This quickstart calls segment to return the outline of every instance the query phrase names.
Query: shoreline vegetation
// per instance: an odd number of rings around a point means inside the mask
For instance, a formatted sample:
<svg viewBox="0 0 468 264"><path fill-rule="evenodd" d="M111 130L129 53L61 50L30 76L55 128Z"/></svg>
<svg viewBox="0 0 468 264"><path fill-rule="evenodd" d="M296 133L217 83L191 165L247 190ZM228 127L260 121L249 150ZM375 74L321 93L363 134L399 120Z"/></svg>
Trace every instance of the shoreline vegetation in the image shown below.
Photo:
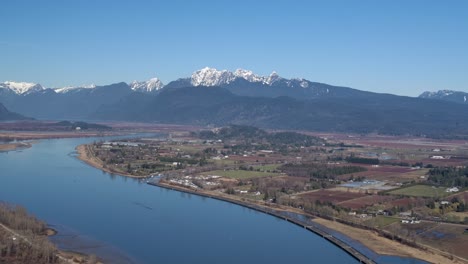
<svg viewBox="0 0 468 264"><path fill-rule="evenodd" d="M118 171L115 171L105 166L103 162L93 155L89 148L90 147L86 144L82 144L84 145L80 145L75 148L78 154L78 159L79 159L84 162L91 166L108 173L111 174L115 174L128 177L135 178L146 178L146 176L137 176L122 172Z"/></svg>
<svg viewBox="0 0 468 264"><path fill-rule="evenodd" d="M158 182L157 184L149 183L153 185L182 192L213 198L233 203L249 208L261 211L266 213L272 209L292 213L299 214L307 217L311 217L313 222L335 231L359 242L367 248L380 255L388 255L401 257L418 259L432 263L468 263L458 257L451 257L436 249L423 246L420 248L412 247L382 236L377 233L372 231L350 226L345 224L308 214L296 208L278 205L273 206L270 204L242 199L238 199L232 196L226 197L226 195L218 192L194 190L186 187L178 186L163 182ZM85 145L81 145L76 147L79 159L91 166L106 172L132 178L147 178L147 176L137 176L126 173L113 171L105 166L103 162L93 155L90 149ZM347 252L360 261L366 263L376 263L360 252L353 254L350 249L355 251L350 244L346 244L341 240L337 243L329 239L331 235L325 238ZM271 213L268 214L287 220L282 215ZM288 221L296 224L301 225L290 219ZM318 234L315 230L308 229Z"/></svg>
<svg viewBox="0 0 468 264"><path fill-rule="evenodd" d="M43 222L27 212L23 207L12 205L0 202L0 263L26 263L47 264L51 263L94 264L102 263L93 255L88 256L80 253L68 251L60 250L52 243L48 239L48 237L56 235L57 231L49 227Z"/></svg>

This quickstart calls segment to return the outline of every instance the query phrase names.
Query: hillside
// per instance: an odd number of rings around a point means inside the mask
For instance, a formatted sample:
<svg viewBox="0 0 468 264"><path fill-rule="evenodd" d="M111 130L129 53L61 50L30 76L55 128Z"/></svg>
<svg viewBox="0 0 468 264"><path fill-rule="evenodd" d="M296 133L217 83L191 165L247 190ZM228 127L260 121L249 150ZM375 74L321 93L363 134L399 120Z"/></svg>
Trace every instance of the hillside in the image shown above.
<svg viewBox="0 0 468 264"><path fill-rule="evenodd" d="M133 96L121 101L115 105L102 107L90 117L103 120L129 120L151 122L209 125L243 124L271 128L364 133L402 134L438 136L456 136L468 133L468 122L466 118L468 114L468 107L460 104L415 98L370 93L365 96L345 98L318 98L306 100L299 100L286 96L274 98L241 96L233 94L226 89L217 87L188 87L163 91L153 98Z"/></svg>
<svg viewBox="0 0 468 264"><path fill-rule="evenodd" d="M340 132L423 135L435 137L465 137L468 131L466 93L450 91L427 92L416 98L368 92L355 89L314 82L301 78L286 79L274 72L267 76L261 76L247 70L239 69L233 72L206 67L194 72L190 77L177 79L165 85L157 78L141 82L135 81L128 84L123 82L99 86L94 85L57 88L46 88L39 84L22 82L8 82L0 83L0 101L11 111L21 113L35 118L53 120L109 120L170 123L220 126L230 124L239 124L259 126L266 128Z"/></svg>
<svg viewBox="0 0 468 264"><path fill-rule="evenodd" d="M12 112L9 111L4 105L0 103L0 121L6 121L17 120L21 120L30 119L19 114Z"/></svg>

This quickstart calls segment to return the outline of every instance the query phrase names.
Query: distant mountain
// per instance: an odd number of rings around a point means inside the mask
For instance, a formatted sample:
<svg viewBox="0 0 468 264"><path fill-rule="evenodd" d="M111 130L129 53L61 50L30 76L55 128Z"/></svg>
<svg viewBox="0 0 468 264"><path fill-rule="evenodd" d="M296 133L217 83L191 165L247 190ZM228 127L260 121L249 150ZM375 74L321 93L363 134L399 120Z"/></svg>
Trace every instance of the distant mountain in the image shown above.
<svg viewBox="0 0 468 264"><path fill-rule="evenodd" d="M418 97L422 98L431 99L443 100L452 102L468 104L468 93L459 91L445 90L440 90L436 92L431 92L427 91L423 93Z"/></svg>
<svg viewBox="0 0 468 264"><path fill-rule="evenodd" d="M116 103L123 98L134 92L126 83L117 83L112 85L98 86L91 88L71 88L66 91L58 92L53 89L44 89L34 92L19 94L8 92L0 95L0 102L4 104L10 110L29 116L40 119L86 119L90 114L94 112L102 105Z"/></svg>
<svg viewBox="0 0 468 264"><path fill-rule="evenodd" d="M164 84L157 78L153 78L149 80L141 82L137 81L133 81L133 82L129 84L130 88L134 91L149 93L157 92L158 91L164 87Z"/></svg>
<svg viewBox="0 0 468 264"><path fill-rule="evenodd" d="M243 96L235 95L225 88L198 86L197 89L189 87L165 90L155 97L147 97L143 100L134 95L114 105L108 105L100 108L92 117L97 119L108 120L127 120L151 122L210 125L243 124L269 128L343 132L422 135L439 136L455 136L468 133L468 108L460 104L391 95L369 94L358 99L354 97L347 98L343 97L338 99L329 97L316 98L308 100L300 100L284 96L275 98Z"/></svg>
<svg viewBox="0 0 468 264"><path fill-rule="evenodd" d="M0 103L0 121L6 121L17 120L21 120L30 119L19 114L12 112L9 111L4 105Z"/></svg>
<svg viewBox="0 0 468 264"><path fill-rule="evenodd" d="M209 125L243 124L271 128L364 133L401 134L442 136L455 136L468 134L468 106L443 100L465 102L466 93L447 91L432 93L425 93L417 98L367 92L345 87L339 87L298 78L294 79L283 78L274 72L268 76L259 76L251 71L239 69L234 72L205 68L194 72L189 78L182 78L164 85L157 77L143 82L122 83L100 86L93 85L50 89L34 83L4 82L0 84L0 101L11 111L39 119L72 120L88 120L93 119Z"/></svg>
<svg viewBox="0 0 468 264"><path fill-rule="evenodd" d="M290 79L282 78L275 71L268 76L259 76L250 71L242 69L238 69L233 72L206 67L200 70L194 72L190 78L185 78L179 79L168 84L164 89L168 89L186 87L190 86L197 87L201 86L208 87L216 86L225 88L235 94L240 95L258 97L272 97L287 96L301 100L322 97L344 97L365 95L370 93L350 88L334 86L310 81L300 78Z"/></svg>
<svg viewBox="0 0 468 264"><path fill-rule="evenodd" d="M79 91L83 89L92 89L96 88L96 85L94 84L89 84L91 85L73 86L69 86L58 88L51 88L57 93L64 93L75 92Z"/></svg>
<svg viewBox="0 0 468 264"><path fill-rule="evenodd" d="M22 95L40 91L46 89L39 84L23 82L18 82L8 81L6 82L0 83L0 88L1 92L11 92Z"/></svg>

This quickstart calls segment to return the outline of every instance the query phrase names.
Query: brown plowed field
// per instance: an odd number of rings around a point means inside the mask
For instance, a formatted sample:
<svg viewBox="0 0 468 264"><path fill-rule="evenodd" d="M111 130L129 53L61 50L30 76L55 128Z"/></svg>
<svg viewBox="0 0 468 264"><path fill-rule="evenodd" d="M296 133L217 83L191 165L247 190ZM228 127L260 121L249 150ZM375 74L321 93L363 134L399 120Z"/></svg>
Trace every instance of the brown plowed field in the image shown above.
<svg viewBox="0 0 468 264"><path fill-rule="evenodd" d="M366 196L366 194L364 194L353 192L334 191L332 190L318 190L320 191L316 191L307 193L300 195L301 197L302 198L307 200L311 202L314 202L318 200L323 203L324 202L330 202L336 204L349 200L350 200Z"/></svg>
<svg viewBox="0 0 468 264"><path fill-rule="evenodd" d="M372 195L369 195L362 197L350 200L349 200L339 203L340 206L347 208L356 210L357 209L361 209L365 207L370 206L381 203L386 203L392 200L393 198L392 196Z"/></svg>

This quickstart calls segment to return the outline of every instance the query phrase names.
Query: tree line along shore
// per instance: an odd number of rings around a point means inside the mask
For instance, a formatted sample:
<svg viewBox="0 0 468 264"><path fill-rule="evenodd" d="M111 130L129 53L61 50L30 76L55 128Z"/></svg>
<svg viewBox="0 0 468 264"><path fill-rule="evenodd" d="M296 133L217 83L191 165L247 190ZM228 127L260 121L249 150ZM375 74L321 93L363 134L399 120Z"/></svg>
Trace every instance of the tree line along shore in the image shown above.
<svg viewBox="0 0 468 264"><path fill-rule="evenodd" d="M24 207L0 202L0 263L17 264L24 263L47 264L63 263L80 264L94 264L101 263L95 255L87 256L78 253L59 250L54 244L49 241L48 237L56 234L56 231L48 227L46 223L29 214Z"/></svg>

